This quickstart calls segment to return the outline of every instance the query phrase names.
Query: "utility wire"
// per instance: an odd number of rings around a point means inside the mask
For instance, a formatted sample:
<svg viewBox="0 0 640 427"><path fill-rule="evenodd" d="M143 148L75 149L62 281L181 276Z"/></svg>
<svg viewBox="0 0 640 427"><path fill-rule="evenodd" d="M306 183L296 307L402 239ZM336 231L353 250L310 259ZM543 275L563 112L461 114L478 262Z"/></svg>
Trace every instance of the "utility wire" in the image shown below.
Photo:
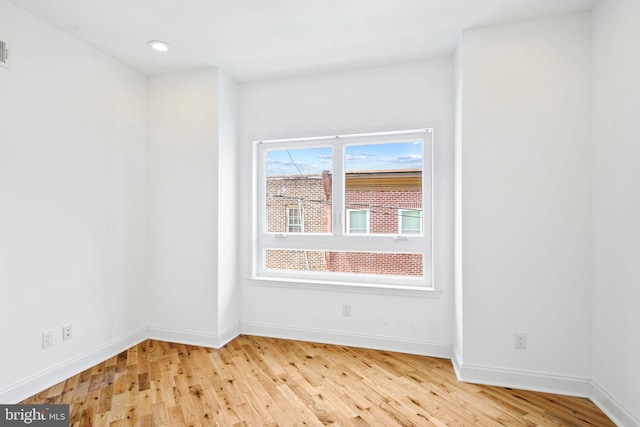
<svg viewBox="0 0 640 427"><path fill-rule="evenodd" d="M289 150L286 150L287 153L293 164L298 171L301 176L302 177L304 178L305 177L303 173L301 171L297 164L293 158Z"/></svg>
<svg viewBox="0 0 640 427"><path fill-rule="evenodd" d="M374 208L392 210L398 211L399 210L419 210L421 215L417 218L422 218L422 208L410 208L396 207L380 205L362 203L350 202L345 202L346 208L352 207L361 208ZM298 197L294 197L279 195L268 195L268 197L275 198L279 198L283 199L292 200L298 202L323 204L324 205L332 205L332 203L328 201L323 200L307 199ZM384 215L392 215L396 217L397 213L388 213L377 210L373 212ZM417 217L409 215L404 215L403 213L402 217L416 218Z"/></svg>

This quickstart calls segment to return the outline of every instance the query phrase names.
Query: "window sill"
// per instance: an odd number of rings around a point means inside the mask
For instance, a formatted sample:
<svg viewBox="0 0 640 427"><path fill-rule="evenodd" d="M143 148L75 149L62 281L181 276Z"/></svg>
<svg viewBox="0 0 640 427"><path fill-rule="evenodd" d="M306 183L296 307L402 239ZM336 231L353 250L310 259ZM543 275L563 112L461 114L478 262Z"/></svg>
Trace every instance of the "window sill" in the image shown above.
<svg viewBox="0 0 640 427"><path fill-rule="evenodd" d="M322 281L269 277L263 277L253 277L248 279L249 283L253 286L284 288L309 290L332 291L355 293L378 294L384 295L403 296L426 298L439 298L441 294L441 290L435 290L431 288L421 288L414 286L388 285L376 284Z"/></svg>

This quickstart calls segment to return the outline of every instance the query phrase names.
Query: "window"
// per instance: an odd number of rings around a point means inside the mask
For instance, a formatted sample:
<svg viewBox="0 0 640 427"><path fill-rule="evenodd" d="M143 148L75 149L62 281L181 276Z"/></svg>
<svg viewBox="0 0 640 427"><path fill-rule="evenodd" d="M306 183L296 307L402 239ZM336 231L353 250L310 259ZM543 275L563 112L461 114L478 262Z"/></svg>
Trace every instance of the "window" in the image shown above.
<svg viewBox="0 0 640 427"><path fill-rule="evenodd" d="M342 284L355 283L359 285L432 287L431 210L431 156L433 131L423 130L265 141L257 141L254 147L255 165L255 184L253 274L255 278L263 279Z"/></svg>
<svg viewBox="0 0 640 427"><path fill-rule="evenodd" d="M287 206L286 211L287 228L287 232L304 232L303 215L301 207L297 206Z"/></svg>
<svg viewBox="0 0 640 427"><path fill-rule="evenodd" d="M348 234L361 233L369 233L369 209L347 209L347 222L346 227Z"/></svg>
<svg viewBox="0 0 640 427"><path fill-rule="evenodd" d="M412 234L421 234L422 230L421 228L422 224L421 218L422 214L421 210L411 209L399 209L398 214L399 233L403 235Z"/></svg>

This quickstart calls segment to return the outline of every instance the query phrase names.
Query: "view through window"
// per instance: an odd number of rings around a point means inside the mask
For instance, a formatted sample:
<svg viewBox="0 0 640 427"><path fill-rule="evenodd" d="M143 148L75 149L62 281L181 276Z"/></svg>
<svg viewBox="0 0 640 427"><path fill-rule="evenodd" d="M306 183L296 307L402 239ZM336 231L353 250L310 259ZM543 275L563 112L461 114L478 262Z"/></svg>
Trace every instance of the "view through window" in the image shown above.
<svg viewBox="0 0 640 427"><path fill-rule="evenodd" d="M430 286L431 250L430 222L431 202L431 158L432 130L347 136L256 143L256 152L259 168L257 180L259 198L257 209L259 222L255 264L256 276L356 282Z"/></svg>

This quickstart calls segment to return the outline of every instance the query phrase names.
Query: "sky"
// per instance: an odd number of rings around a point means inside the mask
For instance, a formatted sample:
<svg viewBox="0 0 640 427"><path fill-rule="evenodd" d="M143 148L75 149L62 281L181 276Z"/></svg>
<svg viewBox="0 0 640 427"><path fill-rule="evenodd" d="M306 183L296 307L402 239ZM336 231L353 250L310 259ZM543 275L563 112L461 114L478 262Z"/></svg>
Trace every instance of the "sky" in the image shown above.
<svg viewBox="0 0 640 427"><path fill-rule="evenodd" d="M398 143L390 143L363 145L353 145L345 147L345 161L346 171L377 170L396 170L422 167L422 142L400 142ZM319 175L324 170L332 171L332 148L328 147L318 148L295 149L285 150L271 150L267 152L267 176L300 175Z"/></svg>

